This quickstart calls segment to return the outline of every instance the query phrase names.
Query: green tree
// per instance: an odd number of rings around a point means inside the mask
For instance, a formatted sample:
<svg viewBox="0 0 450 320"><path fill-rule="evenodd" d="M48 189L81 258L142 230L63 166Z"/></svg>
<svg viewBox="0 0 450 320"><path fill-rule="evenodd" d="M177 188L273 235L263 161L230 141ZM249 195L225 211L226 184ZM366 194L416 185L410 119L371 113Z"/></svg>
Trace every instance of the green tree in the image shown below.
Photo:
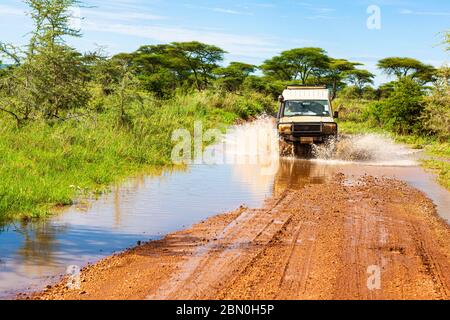
<svg viewBox="0 0 450 320"><path fill-rule="evenodd" d="M328 68L328 66L330 59L322 48L307 47L305 48L298 48L282 52L281 55L265 61L261 67L265 75L272 77L278 80L293 81L299 80L301 84L307 84L308 79L312 76L317 78L323 76Z"/></svg>
<svg viewBox="0 0 450 320"><path fill-rule="evenodd" d="M430 65L427 65L415 59L406 57L390 57L380 60L378 63L378 68L384 71L387 75L391 76L395 76L398 80L404 77L410 76L409 77L418 79L420 81L430 82L435 71L434 67Z"/></svg>
<svg viewBox="0 0 450 320"><path fill-rule="evenodd" d="M383 121L387 128L401 134L407 134L420 131L420 120L424 106L424 94L422 86L409 77L404 77L395 83L394 90L388 98L383 103Z"/></svg>
<svg viewBox="0 0 450 320"><path fill-rule="evenodd" d="M248 76L256 71L256 66L240 62L231 62L227 67L217 68L214 73L218 75L217 82L219 86L223 88L228 91L233 92L240 90L245 80Z"/></svg>
<svg viewBox="0 0 450 320"><path fill-rule="evenodd" d="M355 70L355 66L361 65L358 63L354 63L344 59L331 59L330 64L329 62L328 68L329 68L327 77L328 81L327 82L331 85L332 91L332 99L334 100L337 95L337 91L345 86L344 80L348 72Z"/></svg>
<svg viewBox="0 0 450 320"><path fill-rule="evenodd" d="M91 73L93 77L92 82L99 86L103 95L109 95L113 94L123 75L123 71L124 67L131 68L133 56L128 54L119 54L111 58L104 55L99 55L95 58L95 62L92 68Z"/></svg>
<svg viewBox="0 0 450 320"><path fill-rule="evenodd" d="M266 76L277 80L286 81L290 81L294 79L295 73L292 67L287 60L282 56L276 56L272 58L267 60L260 67Z"/></svg>
<svg viewBox="0 0 450 320"><path fill-rule="evenodd" d="M128 56L132 69L142 83L143 88L161 98L170 96L176 88L182 86L184 82L188 80L190 71L187 67L180 64L178 59L176 59L170 55L170 45L149 45L140 47L137 51ZM115 56L118 58L123 59L123 57Z"/></svg>
<svg viewBox="0 0 450 320"><path fill-rule="evenodd" d="M362 95L364 87L369 84L373 84L373 82L375 75L370 72L366 70L360 69L356 69L344 72L347 80L350 83L355 86L358 91L360 96Z"/></svg>
<svg viewBox="0 0 450 320"><path fill-rule="evenodd" d="M1 111L8 113L16 119L19 127L25 121L40 116L46 119L63 119L73 116L75 110L86 106L89 99L89 93L86 85L85 62L85 57L72 48L66 45L64 41L66 36L79 36L79 32L70 27L70 7L78 4L77 0L26 0L25 2L30 8L30 13L34 26L30 42L26 50L5 44L0 44L0 52L5 56L14 61L16 65L4 80L2 85L4 89L0 99Z"/></svg>
<svg viewBox="0 0 450 320"><path fill-rule="evenodd" d="M448 141L450 138L450 67L442 67L437 74L437 80L435 83L431 94L425 98L425 106L422 119L424 129L433 134L443 141Z"/></svg>
<svg viewBox="0 0 450 320"><path fill-rule="evenodd" d="M55 45L61 45L65 44L65 37L69 36L74 37L81 37L81 33L80 30L72 28L70 21L74 18L69 9L73 7L80 6L81 2L77 0L24 0L30 9L29 11L29 15L33 20L35 28L32 32L32 36L29 46L31 56L38 47L52 47Z"/></svg>
<svg viewBox="0 0 450 320"><path fill-rule="evenodd" d="M126 61L122 60L116 60L117 66L117 71L118 79L117 83L113 84L113 91L116 95L117 99L117 113L118 125L123 126L128 124L130 120L127 111L127 105L134 101L141 101L141 98L138 92L139 82L128 65Z"/></svg>
<svg viewBox="0 0 450 320"><path fill-rule="evenodd" d="M174 60L171 62L173 63L172 67L181 73L185 70L189 70L194 79L195 86L200 91L206 89L210 83L211 79L214 79L213 71L218 67L218 63L223 60L223 55L227 52L215 46L194 41L192 42L176 42L171 44L168 48L168 52Z"/></svg>
<svg viewBox="0 0 450 320"><path fill-rule="evenodd" d="M378 88L377 91L377 95L378 99L381 99L388 98L390 95L394 90L396 82L395 81L391 81L391 82L381 84Z"/></svg>

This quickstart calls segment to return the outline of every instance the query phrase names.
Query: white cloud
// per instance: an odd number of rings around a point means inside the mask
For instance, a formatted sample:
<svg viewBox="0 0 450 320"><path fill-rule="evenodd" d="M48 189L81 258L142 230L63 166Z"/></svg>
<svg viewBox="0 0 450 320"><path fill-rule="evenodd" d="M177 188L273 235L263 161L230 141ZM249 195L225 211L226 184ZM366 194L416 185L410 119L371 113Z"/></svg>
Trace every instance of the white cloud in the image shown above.
<svg viewBox="0 0 450 320"><path fill-rule="evenodd" d="M83 30L89 31L104 32L150 39L161 43L189 41L198 41L210 44L216 45L235 55L264 58L280 51L280 48L276 47L272 39L265 39L254 36L239 35L224 32L200 30L179 27L165 26L133 25L125 24L112 24L92 22L87 21L83 25Z"/></svg>
<svg viewBox="0 0 450 320"><path fill-rule="evenodd" d="M25 15L25 14L24 10L21 9L16 7L5 5L0 5L0 16L17 15Z"/></svg>
<svg viewBox="0 0 450 320"><path fill-rule="evenodd" d="M184 6L190 9L194 9L212 11L212 12L228 14L235 15L253 15L253 14L247 11L231 9L230 8L214 7L198 6L200 5L185 4ZM240 8L248 9L249 8L241 5Z"/></svg>
<svg viewBox="0 0 450 320"><path fill-rule="evenodd" d="M404 9L400 11L400 14L405 15L427 16L450 16L450 12L444 12L446 11L441 12L435 11L415 11L407 9Z"/></svg>
<svg viewBox="0 0 450 320"><path fill-rule="evenodd" d="M87 9L82 9L82 15L88 17L86 18L93 17L98 17L110 20L122 20L126 21L133 20L161 20L166 19L166 17L143 12L112 12L95 10Z"/></svg>
<svg viewBox="0 0 450 320"><path fill-rule="evenodd" d="M315 20L322 19L326 20L331 19L336 19L336 17L329 15L331 14L337 11L335 10L337 9L329 7L320 5L313 4L306 2L294 2L294 4L300 6L304 8L303 10L310 11L310 15L306 19Z"/></svg>
<svg viewBox="0 0 450 320"><path fill-rule="evenodd" d="M220 13L230 14L235 15L251 15L251 13L244 12L230 9L218 8L209 8L209 10Z"/></svg>
<svg viewBox="0 0 450 320"><path fill-rule="evenodd" d="M322 15L318 14L320 15L315 15L307 17L306 18L306 19L313 20L330 20L335 19L337 18L332 16L326 15Z"/></svg>

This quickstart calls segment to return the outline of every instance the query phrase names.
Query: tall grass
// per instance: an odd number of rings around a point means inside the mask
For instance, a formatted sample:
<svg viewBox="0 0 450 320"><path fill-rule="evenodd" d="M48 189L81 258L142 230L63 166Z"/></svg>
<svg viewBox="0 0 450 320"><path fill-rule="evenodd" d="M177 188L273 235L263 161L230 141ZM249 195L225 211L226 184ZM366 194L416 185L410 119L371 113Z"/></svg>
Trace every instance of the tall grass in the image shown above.
<svg viewBox="0 0 450 320"><path fill-rule="evenodd" d="M180 94L169 100L160 100L144 95L141 100L130 103L126 107L127 120L125 124L117 122L116 97L97 98L90 108L96 108L97 112L86 112L90 115L75 120L53 123L35 121L19 129L11 119L4 115L0 115L0 218L23 217L39 217L51 213L53 207L69 205L82 193L100 193L106 191L110 185L151 166L171 165L170 157L173 146L171 135L174 129L184 128L193 131L194 121L202 121L204 128L223 128L241 118L247 118L271 109L273 104L271 100L259 95L252 94L244 96L205 92L186 95Z"/></svg>

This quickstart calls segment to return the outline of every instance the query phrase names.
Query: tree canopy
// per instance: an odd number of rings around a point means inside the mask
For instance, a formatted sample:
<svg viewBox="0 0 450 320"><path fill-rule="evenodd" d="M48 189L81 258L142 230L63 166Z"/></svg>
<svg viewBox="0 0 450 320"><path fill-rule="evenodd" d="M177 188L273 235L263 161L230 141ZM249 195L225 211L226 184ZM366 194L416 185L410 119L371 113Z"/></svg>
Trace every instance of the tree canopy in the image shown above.
<svg viewBox="0 0 450 320"><path fill-rule="evenodd" d="M80 36L79 31L70 27L70 8L78 4L77 0L24 0L30 9L29 14L32 19L34 26L29 43L25 48L19 48L10 44L0 43L0 53L14 61L15 65L3 80L2 85L3 90L0 94L0 110L9 114L17 120L18 125L31 118L40 117L47 119L63 118L70 117L75 110L86 105L89 98L89 91L86 85L86 77L84 56L69 46L64 42L66 37Z"/></svg>
<svg viewBox="0 0 450 320"><path fill-rule="evenodd" d="M345 85L344 81L348 76L348 72L349 72L355 69L355 67L362 64L351 62L345 59L331 59L328 68L328 74L327 76L331 84L332 90L332 99L336 98L337 93L338 89L340 89Z"/></svg>
<svg viewBox="0 0 450 320"><path fill-rule="evenodd" d="M179 68L189 70L194 78L196 87L200 91L206 88L213 77L213 70L217 68L219 62L223 61L223 57L226 52L222 49L215 46L194 41L192 42L175 42L168 46L168 53L175 59L176 64Z"/></svg>
<svg viewBox="0 0 450 320"><path fill-rule="evenodd" d="M375 75L370 72L366 70L358 69L354 69L352 70L344 72L347 76L348 81L361 91L367 84L373 84L373 81L375 77Z"/></svg>
<svg viewBox="0 0 450 320"><path fill-rule="evenodd" d="M321 74L322 71L327 69L330 59L327 55L325 50L319 48L307 47L305 48L298 48L282 52L281 55L265 61L261 68L265 74L278 80L300 80L301 84L306 84L308 79L313 73L317 74Z"/></svg>
<svg viewBox="0 0 450 320"><path fill-rule="evenodd" d="M218 77L217 82L218 80L219 85L228 91L238 91L242 86L247 77L256 71L257 67L253 65L240 62L232 62L226 67L217 68L215 71Z"/></svg>
<svg viewBox="0 0 450 320"><path fill-rule="evenodd" d="M432 75L435 71L434 67L430 65L427 65L415 59L406 57L390 57L380 60L378 63L378 68L384 71L388 76L394 76L398 79L409 76L409 77L414 78L427 82L431 81Z"/></svg>

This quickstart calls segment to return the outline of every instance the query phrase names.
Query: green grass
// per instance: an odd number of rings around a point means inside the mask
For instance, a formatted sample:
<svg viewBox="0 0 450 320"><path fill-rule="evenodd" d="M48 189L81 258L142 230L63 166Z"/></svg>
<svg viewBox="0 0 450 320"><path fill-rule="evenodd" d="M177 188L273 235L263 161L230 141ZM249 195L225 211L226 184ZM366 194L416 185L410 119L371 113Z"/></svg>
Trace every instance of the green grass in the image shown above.
<svg viewBox="0 0 450 320"><path fill-rule="evenodd" d="M442 142L433 137L427 137L415 135L399 135L385 130L381 128L377 128L372 127L366 122L344 121L340 121L339 125L341 133L352 134L374 133L387 135L397 142L409 145L411 148L418 149L423 149L427 157L421 161L423 167L432 171L437 175L437 179L440 184L449 190L450 190L450 142Z"/></svg>
<svg viewBox="0 0 450 320"><path fill-rule="evenodd" d="M17 130L14 122L5 115L0 115L0 219L42 217L52 213L54 207L69 205L79 196L85 194L97 194L107 191L109 186L137 173L153 168L171 165L171 154L174 143L170 140L173 130L183 128L193 131L195 121L202 121L204 129L213 127L222 129L240 119L253 116L271 108L273 103L268 99L258 95L243 96L206 92L187 95L178 95L171 100L160 101L148 96L144 97L143 103L131 103L127 108L128 120L126 125L118 126L114 98L98 98L94 106L102 111L78 120L50 124L42 121L35 121Z"/></svg>
<svg viewBox="0 0 450 320"><path fill-rule="evenodd" d="M448 161L434 160L424 160L422 165L426 168L431 170L436 173L438 181L438 182L448 190L450 190L450 164Z"/></svg>

